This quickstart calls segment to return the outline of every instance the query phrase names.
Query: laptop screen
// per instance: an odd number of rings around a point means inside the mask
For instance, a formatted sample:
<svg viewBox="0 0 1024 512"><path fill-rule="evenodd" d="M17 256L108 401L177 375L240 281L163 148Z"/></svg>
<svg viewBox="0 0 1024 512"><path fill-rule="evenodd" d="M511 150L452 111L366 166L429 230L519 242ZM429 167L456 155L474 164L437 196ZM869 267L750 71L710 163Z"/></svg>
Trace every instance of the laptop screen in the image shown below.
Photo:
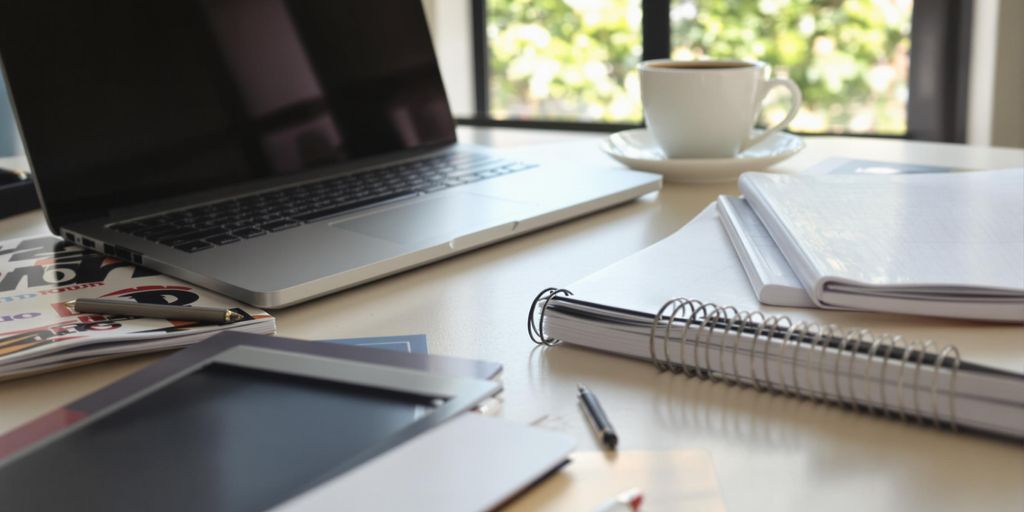
<svg viewBox="0 0 1024 512"><path fill-rule="evenodd" d="M0 7L0 52L24 138L52 227L99 216L113 209L135 206L184 194L299 173L361 158L455 142L454 127L420 2L408 0L342 1L330 0L185 0L172 2L47 0L28 2L4 2Z"/></svg>

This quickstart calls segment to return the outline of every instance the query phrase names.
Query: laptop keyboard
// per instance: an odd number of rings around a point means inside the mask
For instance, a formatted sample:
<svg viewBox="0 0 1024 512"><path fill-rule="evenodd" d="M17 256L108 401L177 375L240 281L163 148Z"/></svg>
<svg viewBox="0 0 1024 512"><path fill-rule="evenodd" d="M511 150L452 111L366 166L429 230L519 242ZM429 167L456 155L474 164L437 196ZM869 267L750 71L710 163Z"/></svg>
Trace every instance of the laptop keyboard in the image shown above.
<svg viewBox="0 0 1024 512"><path fill-rule="evenodd" d="M511 161L480 154L461 153L444 155L390 166L258 194L237 198L111 225L112 229L192 253L299 226L369 205L440 190L529 169L536 165Z"/></svg>

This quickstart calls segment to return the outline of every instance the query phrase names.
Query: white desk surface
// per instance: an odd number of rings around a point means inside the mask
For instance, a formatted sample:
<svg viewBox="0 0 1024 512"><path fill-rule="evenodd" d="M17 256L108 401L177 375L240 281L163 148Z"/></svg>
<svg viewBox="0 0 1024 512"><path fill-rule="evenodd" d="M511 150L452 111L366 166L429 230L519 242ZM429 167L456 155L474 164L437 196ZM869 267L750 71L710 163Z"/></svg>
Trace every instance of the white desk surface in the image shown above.
<svg viewBox="0 0 1024 512"><path fill-rule="evenodd" d="M764 393L659 373L649 364L573 348L535 349L524 331L529 300L543 287L568 284L656 241L678 229L720 193L736 193L735 184L695 186L667 184L663 190L631 203L276 313L280 336L314 339L426 333L431 353L486 359L504 364L504 417L527 422L548 415L540 424L576 436L581 450L599 448L576 404L575 383L586 382L600 397L620 435L621 450L705 449L711 453L725 505L732 510L1024 510L1024 448L1001 441L937 431ZM875 138L809 137L805 151L775 168L795 172L831 156L980 168L1024 165L1024 151ZM145 356L99 364L0 384L0 433L138 369L160 356ZM580 150L596 152L600 134L463 127L458 130L462 141L506 147L571 140L581 141ZM42 213L35 211L0 221L0 239L46 232Z"/></svg>

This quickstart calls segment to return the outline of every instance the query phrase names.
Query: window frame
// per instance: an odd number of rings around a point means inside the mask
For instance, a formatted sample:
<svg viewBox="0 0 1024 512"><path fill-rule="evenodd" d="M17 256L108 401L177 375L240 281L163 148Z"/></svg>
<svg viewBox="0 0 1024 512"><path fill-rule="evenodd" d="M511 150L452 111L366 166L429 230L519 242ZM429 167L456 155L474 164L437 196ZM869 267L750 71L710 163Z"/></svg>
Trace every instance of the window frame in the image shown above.
<svg viewBox="0 0 1024 512"><path fill-rule="evenodd" d="M907 105L907 132L902 135L843 133L814 134L795 132L801 135L837 135L884 138L897 138L949 142L966 142L967 96L973 0L928 0L926 8L920 8L925 2L917 0L912 10L909 82L909 95ZM643 124L586 122L518 119L503 120L490 117L490 80L489 53L486 30L487 22L486 0L470 0L472 21L474 113L469 117L457 117L457 122L461 125L610 132L639 127ZM669 57L671 49L671 25L669 14L671 0L642 0L641 5L643 15L641 26L643 45L642 54L644 60Z"/></svg>

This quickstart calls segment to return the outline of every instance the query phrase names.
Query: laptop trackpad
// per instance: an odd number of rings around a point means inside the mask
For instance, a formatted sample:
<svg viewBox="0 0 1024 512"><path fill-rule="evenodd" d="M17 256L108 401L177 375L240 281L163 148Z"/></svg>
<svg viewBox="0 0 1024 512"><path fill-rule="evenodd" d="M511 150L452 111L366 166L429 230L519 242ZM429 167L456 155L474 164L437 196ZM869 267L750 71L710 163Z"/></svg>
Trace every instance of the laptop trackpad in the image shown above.
<svg viewBox="0 0 1024 512"><path fill-rule="evenodd" d="M539 208L533 204L467 193L450 193L437 197L424 199L416 202L398 205L390 209L370 213L364 216L341 221L331 224L334 228L352 231L406 245L422 245L426 243L440 243L485 230L494 230L494 237L501 236L503 230L512 231L519 220L528 217Z"/></svg>

